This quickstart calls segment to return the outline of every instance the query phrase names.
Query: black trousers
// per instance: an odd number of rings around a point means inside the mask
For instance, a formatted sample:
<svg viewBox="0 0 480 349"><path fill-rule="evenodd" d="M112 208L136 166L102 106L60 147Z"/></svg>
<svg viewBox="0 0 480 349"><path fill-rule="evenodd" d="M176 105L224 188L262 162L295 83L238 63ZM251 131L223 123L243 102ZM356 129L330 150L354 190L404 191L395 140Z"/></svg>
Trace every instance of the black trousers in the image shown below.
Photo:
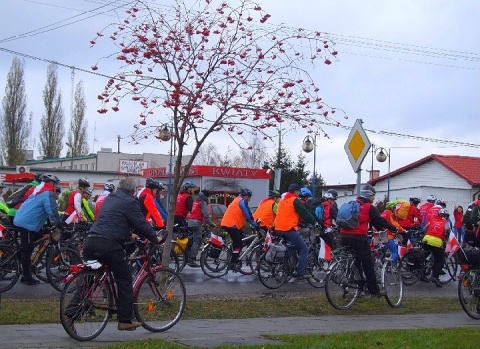
<svg viewBox="0 0 480 349"><path fill-rule="evenodd" d="M30 264L31 264L32 253L35 246L33 242L40 238L42 235L41 233L30 231L23 229L20 230L21 252L21 257L22 273L23 277L27 279L32 278L31 272L32 272Z"/></svg>
<svg viewBox="0 0 480 349"><path fill-rule="evenodd" d="M368 290L372 295L377 293L380 291L377 283L374 268L373 260L369 244L367 240L366 236L358 235L359 236L342 234L341 237L341 242L343 246L348 246L355 251L356 261L356 266L360 273L364 273Z"/></svg>
<svg viewBox="0 0 480 349"><path fill-rule="evenodd" d="M100 259L109 266L114 276L117 287L118 297L117 307L118 321L121 322L131 322L133 315L132 313L133 309L132 294L133 296L132 276L128 266L126 253L122 245L119 243L107 238L97 237L88 237L83 252L84 260L94 260L99 258L93 254L97 253L102 256Z"/></svg>
<svg viewBox="0 0 480 349"><path fill-rule="evenodd" d="M228 232L232 240L232 258L231 262L237 262L241 250L243 246L243 244L242 239L244 234L242 230L236 228L230 227L221 227L224 229Z"/></svg>
<svg viewBox="0 0 480 349"><path fill-rule="evenodd" d="M432 273L431 277L438 278L443 268L444 260L444 248L442 247L437 247L426 244L423 244L424 249L431 252L434 259L433 265L432 268Z"/></svg>

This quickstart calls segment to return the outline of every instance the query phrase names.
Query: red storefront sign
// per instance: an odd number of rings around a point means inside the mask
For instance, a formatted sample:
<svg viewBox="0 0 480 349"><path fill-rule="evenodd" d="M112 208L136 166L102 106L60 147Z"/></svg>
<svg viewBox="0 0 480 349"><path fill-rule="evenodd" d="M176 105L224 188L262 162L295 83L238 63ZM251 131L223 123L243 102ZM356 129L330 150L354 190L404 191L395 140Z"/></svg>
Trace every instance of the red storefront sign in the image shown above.
<svg viewBox="0 0 480 349"><path fill-rule="evenodd" d="M197 165L193 165L189 170L187 176L190 177L211 177L234 178L246 178L267 179L271 179L271 174L264 169L228 167L216 166ZM169 175L166 168L147 168L143 170L143 177L163 177L168 178Z"/></svg>

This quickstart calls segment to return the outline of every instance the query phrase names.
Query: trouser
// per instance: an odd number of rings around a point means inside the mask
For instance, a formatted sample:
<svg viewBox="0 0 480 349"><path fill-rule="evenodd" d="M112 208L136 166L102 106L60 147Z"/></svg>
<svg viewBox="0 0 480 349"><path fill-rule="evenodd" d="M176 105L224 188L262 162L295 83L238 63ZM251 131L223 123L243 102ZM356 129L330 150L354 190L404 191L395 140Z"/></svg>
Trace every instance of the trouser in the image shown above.
<svg viewBox="0 0 480 349"><path fill-rule="evenodd" d="M298 254L298 258L297 273L298 276L302 276L305 274L308 254L308 248L303 239L301 235L298 231L293 230L285 233L281 233L285 238L289 242L294 246Z"/></svg>
<svg viewBox="0 0 480 349"><path fill-rule="evenodd" d="M398 247L394 239L389 239L386 245L389 250L390 250L391 254L391 258L393 262L396 262L398 258Z"/></svg>
<svg viewBox="0 0 480 349"><path fill-rule="evenodd" d="M190 232L192 233L189 240L191 243L189 250L188 256L189 260L195 261L198 253L199 248L201 244L201 239L202 229L204 229L200 226L196 226L198 227L189 227Z"/></svg>
<svg viewBox="0 0 480 349"><path fill-rule="evenodd" d="M461 226L463 227L457 228L453 228L453 231L459 243L459 244L463 244L464 240L465 231L465 227Z"/></svg>
<svg viewBox="0 0 480 349"><path fill-rule="evenodd" d="M365 275L366 282L368 290L371 294L375 294L380 291L377 283L374 268L373 260L369 244L366 236L360 235L351 235L342 234L341 241L343 246L348 246L355 251L356 262L356 266L360 273Z"/></svg>
<svg viewBox="0 0 480 349"><path fill-rule="evenodd" d="M21 252L21 256L22 274L24 278L28 279L32 278L31 271L32 273L31 266L31 262L32 254L35 245L34 242L41 237L41 233L30 231L23 229L20 230Z"/></svg>
<svg viewBox="0 0 480 349"><path fill-rule="evenodd" d="M232 240L232 257L231 262L234 263L238 261L239 255L243 246L242 240L243 236L243 231L234 227L221 227L223 228L228 232Z"/></svg>
<svg viewBox="0 0 480 349"><path fill-rule="evenodd" d="M423 248L427 251L431 251L434 261L432 268L432 273L431 277L438 278L443 268L444 262L444 248L442 247L437 247L429 245L425 243Z"/></svg>
<svg viewBox="0 0 480 349"><path fill-rule="evenodd" d="M128 266L126 253L121 244L110 239L101 237L88 237L83 251L84 260L92 260L97 259L95 253L100 254L102 262L108 265L113 274L116 283L118 295L117 308L118 322L130 322L132 319L133 304L132 299L133 292L132 277L130 270Z"/></svg>

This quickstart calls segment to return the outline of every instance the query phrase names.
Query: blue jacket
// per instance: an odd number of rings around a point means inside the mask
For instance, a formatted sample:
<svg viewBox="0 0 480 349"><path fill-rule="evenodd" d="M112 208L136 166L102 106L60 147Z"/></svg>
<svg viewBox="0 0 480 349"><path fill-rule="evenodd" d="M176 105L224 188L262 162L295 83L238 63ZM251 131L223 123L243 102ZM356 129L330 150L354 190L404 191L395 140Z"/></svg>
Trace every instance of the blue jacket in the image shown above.
<svg viewBox="0 0 480 349"><path fill-rule="evenodd" d="M63 223L58 213L58 207L54 193L51 191L44 191L35 195L30 195L26 201L18 209L14 218L14 225L30 231L39 232L46 222L47 218L50 218L51 223L59 225Z"/></svg>

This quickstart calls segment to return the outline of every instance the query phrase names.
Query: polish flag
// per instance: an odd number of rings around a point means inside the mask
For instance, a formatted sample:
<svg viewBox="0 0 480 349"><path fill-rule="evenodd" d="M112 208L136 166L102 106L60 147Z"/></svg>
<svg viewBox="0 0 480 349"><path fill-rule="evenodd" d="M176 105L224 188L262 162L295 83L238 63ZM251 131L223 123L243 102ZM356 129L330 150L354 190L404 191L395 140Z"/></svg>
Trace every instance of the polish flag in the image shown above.
<svg viewBox="0 0 480 349"><path fill-rule="evenodd" d="M460 248L458 241L453 232L450 232L449 238L445 248L445 253L449 255L447 256L450 257L454 255Z"/></svg>
<svg viewBox="0 0 480 349"><path fill-rule="evenodd" d="M267 230L267 233L265 239L265 243L268 247L270 246L272 242L272 238L269 232Z"/></svg>
<svg viewBox="0 0 480 349"><path fill-rule="evenodd" d="M398 248L398 250L399 258L403 258L404 256L413 246L410 240L407 241L407 247L399 245Z"/></svg>
<svg viewBox="0 0 480 349"><path fill-rule="evenodd" d="M0 223L0 239L3 239L3 233L6 228L2 225Z"/></svg>
<svg viewBox="0 0 480 349"><path fill-rule="evenodd" d="M319 256L318 254L319 259L323 259L324 260L329 261L332 259L331 248L323 239L320 239L320 243L321 243L319 251Z"/></svg>
<svg viewBox="0 0 480 349"><path fill-rule="evenodd" d="M69 217L65 220L65 223L70 224L74 223L78 223L79 219L78 220L78 215L76 211L72 212Z"/></svg>
<svg viewBox="0 0 480 349"><path fill-rule="evenodd" d="M223 238L220 236L213 233L211 233L210 242L212 244L219 247L223 245Z"/></svg>

